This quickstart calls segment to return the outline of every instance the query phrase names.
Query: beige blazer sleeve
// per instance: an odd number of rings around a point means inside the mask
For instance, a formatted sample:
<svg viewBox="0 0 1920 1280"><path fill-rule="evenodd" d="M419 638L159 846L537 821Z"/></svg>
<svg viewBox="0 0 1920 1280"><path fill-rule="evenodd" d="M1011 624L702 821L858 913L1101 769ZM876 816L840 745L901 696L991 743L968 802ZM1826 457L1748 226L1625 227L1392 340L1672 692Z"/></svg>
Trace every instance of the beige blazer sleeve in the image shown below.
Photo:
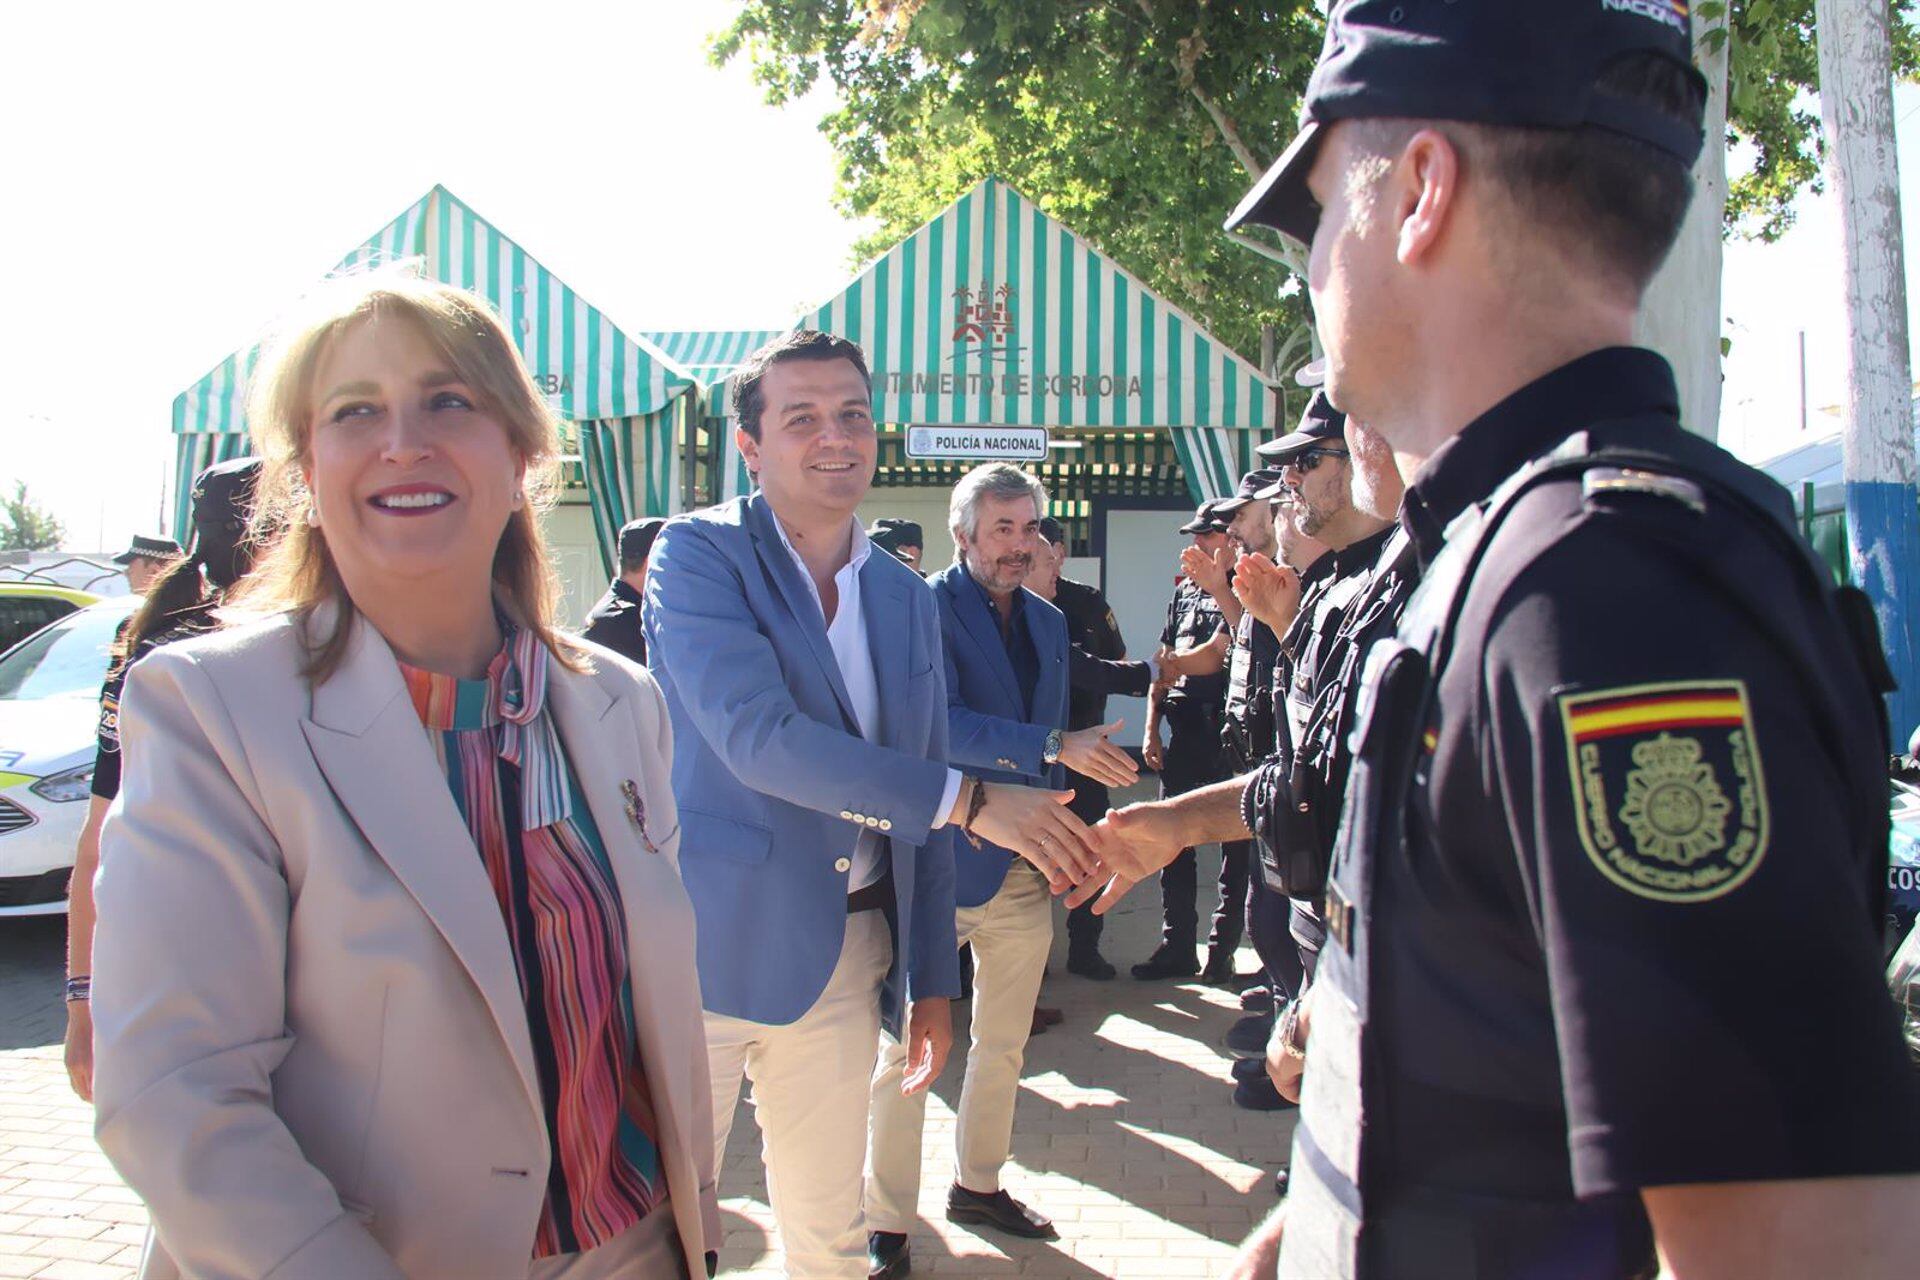
<svg viewBox="0 0 1920 1280"><path fill-rule="evenodd" d="M278 1280L401 1280L402 1272L342 1204L329 1180L309 1162L271 1104L270 1075L288 1051L284 983L289 895L278 849L262 818L262 803L222 696L191 655L162 648L133 669L126 690L124 786L103 831L94 963L97 1133L100 1145L127 1182L148 1204L159 1239L186 1275L207 1280L265 1276Z"/></svg>

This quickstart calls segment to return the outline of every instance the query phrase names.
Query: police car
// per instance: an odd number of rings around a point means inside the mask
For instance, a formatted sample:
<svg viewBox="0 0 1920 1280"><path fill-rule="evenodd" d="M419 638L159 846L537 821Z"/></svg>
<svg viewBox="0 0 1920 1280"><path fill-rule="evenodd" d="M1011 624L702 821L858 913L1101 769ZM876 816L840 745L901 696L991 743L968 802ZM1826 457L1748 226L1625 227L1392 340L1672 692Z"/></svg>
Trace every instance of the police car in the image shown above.
<svg viewBox="0 0 1920 1280"><path fill-rule="evenodd" d="M24 639L0 657L0 916L57 914L66 911L66 888L87 811L95 756L100 694L116 629L142 599L123 595L72 612Z"/></svg>

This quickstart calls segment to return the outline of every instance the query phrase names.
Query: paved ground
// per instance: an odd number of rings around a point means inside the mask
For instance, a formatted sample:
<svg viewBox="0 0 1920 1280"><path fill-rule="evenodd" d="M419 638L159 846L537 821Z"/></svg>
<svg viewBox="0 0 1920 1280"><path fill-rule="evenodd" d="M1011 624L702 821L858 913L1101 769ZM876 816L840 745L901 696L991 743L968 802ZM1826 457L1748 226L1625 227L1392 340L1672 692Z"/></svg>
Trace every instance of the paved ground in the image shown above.
<svg viewBox="0 0 1920 1280"><path fill-rule="evenodd" d="M915 1274L960 1277L1019 1276L1156 1280L1219 1274L1235 1243L1272 1204L1271 1175L1289 1142L1293 1114L1260 1115L1237 1111L1227 1101L1227 1058L1215 1046L1239 1012L1229 994L1195 985L1141 984L1125 976L1125 966L1150 951L1158 924L1157 892L1139 889L1109 925L1106 952L1123 970L1119 980L1099 985L1063 973L1064 926L1044 1000L1065 1010L1067 1021L1031 1042L1016 1116L1014 1160L1005 1185L1056 1218L1063 1238L1056 1243L1015 1242L953 1226L940 1215L951 1174L952 1124L963 1063L955 1056L929 1105L921 1228L914 1237ZM137 1198L121 1185L90 1139L90 1110L69 1092L59 1052L64 921L0 920L0 1276L54 1280L104 1280L131 1275L146 1218ZM722 1176L725 1275L774 1278L782 1274L758 1160L758 1134L744 1101Z"/></svg>

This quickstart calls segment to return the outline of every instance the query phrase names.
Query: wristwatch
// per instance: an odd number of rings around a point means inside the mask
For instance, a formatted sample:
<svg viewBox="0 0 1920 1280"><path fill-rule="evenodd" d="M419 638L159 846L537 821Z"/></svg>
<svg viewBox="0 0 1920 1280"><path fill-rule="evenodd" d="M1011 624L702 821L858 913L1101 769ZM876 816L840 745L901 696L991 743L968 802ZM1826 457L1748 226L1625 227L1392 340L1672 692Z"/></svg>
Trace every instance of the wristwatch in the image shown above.
<svg viewBox="0 0 1920 1280"><path fill-rule="evenodd" d="M1297 1061L1304 1060L1307 1046L1300 1040L1299 1030L1300 1000L1296 999L1290 1002L1282 1015L1272 1038L1285 1056Z"/></svg>
<svg viewBox="0 0 1920 1280"><path fill-rule="evenodd" d="M1063 738L1062 731L1056 728L1050 731L1044 742L1042 753L1043 764L1051 766L1058 762L1063 746Z"/></svg>

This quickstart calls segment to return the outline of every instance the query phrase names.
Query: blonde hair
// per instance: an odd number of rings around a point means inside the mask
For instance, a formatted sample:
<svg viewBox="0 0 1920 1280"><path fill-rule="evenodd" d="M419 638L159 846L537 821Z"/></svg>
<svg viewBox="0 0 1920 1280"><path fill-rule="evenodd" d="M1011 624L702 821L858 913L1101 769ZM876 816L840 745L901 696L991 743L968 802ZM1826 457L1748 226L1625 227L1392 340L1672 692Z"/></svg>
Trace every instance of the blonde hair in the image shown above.
<svg viewBox="0 0 1920 1280"><path fill-rule="evenodd" d="M563 665L582 670L586 657L556 626L559 591L538 514L552 504L558 485L558 432L553 416L535 388L506 328L484 300L464 290L390 269L331 281L311 299L309 310L284 330L263 359L249 387L247 416L250 432L266 462L251 527L263 547L257 566L235 594L234 602L242 611L291 612L304 623L326 602L340 606L330 635L308 637L307 677L318 684L336 670L344 655L356 613L321 528L306 523L312 500L302 472L311 455L314 382L318 369L339 338L356 324L407 323L437 352L487 411L502 420L511 449L526 463L525 502L510 517L494 555L492 577L499 606L513 624L532 631Z"/></svg>

